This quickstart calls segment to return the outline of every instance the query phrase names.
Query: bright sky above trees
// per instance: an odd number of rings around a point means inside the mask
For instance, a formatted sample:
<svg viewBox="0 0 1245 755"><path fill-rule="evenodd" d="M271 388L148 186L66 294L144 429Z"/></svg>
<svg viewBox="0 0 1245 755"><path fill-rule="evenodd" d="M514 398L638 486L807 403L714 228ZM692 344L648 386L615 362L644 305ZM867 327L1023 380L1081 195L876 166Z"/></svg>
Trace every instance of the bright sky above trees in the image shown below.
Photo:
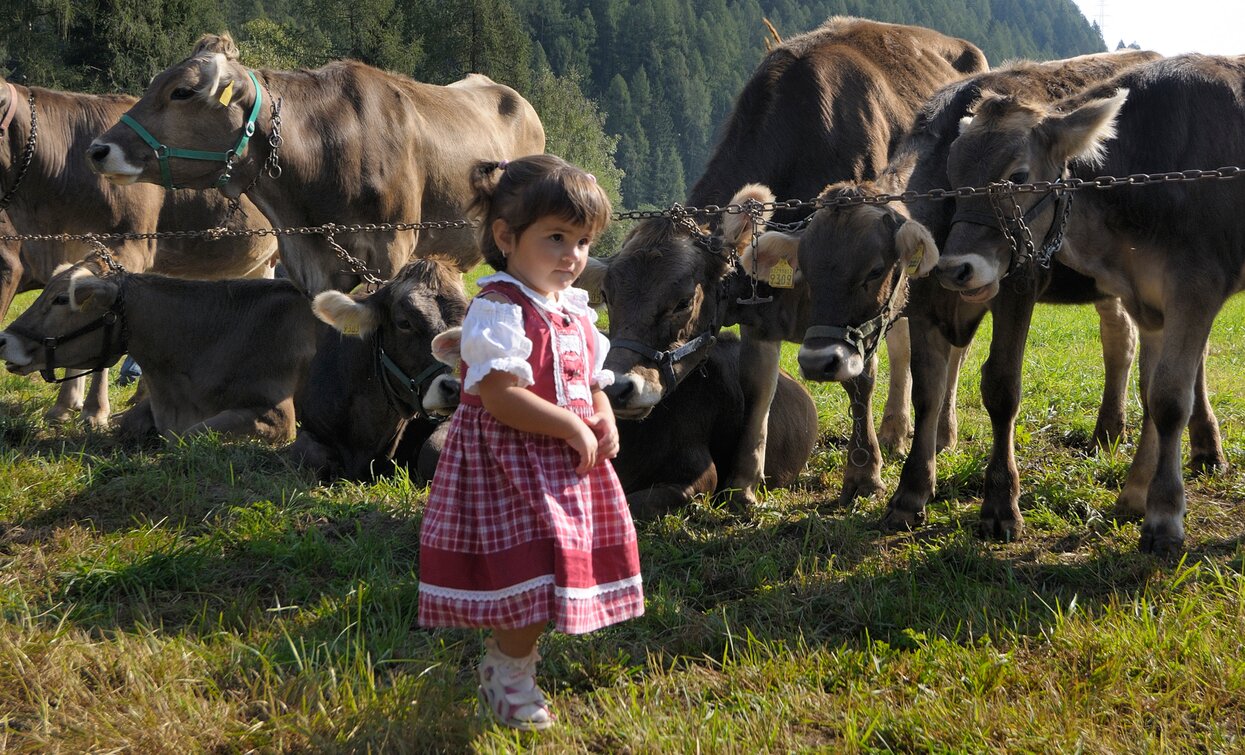
<svg viewBox="0 0 1245 755"><path fill-rule="evenodd" d="M1245 4L1235 0L1186 0L1176 3L1163 0L1075 0L1076 4L1090 21L1098 21L1100 12L1104 14L1101 26L1108 49L1114 49L1121 40L1127 45L1136 42L1140 47L1169 55L1190 52L1230 55L1245 54Z"/></svg>

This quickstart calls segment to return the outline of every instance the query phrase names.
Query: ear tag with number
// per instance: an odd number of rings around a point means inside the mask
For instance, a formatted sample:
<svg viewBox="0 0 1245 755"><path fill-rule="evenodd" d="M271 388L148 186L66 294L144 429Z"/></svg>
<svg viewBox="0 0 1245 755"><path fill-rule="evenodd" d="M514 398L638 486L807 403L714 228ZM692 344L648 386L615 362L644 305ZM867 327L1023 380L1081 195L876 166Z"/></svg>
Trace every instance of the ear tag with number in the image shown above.
<svg viewBox="0 0 1245 755"><path fill-rule="evenodd" d="M228 106L232 100L234 83L232 79L227 86L223 90L219 98L220 103L224 106Z"/></svg>
<svg viewBox="0 0 1245 755"><path fill-rule="evenodd" d="M794 272L792 266L784 259L779 259L772 267L769 276L768 282L770 286L776 288L791 289L794 285Z"/></svg>
<svg viewBox="0 0 1245 755"><path fill-rule="evenodd" d="M925 247L923 242L919 242L906 268L906 273L911 276L916 274L919 270L925 253Z"/></svg>

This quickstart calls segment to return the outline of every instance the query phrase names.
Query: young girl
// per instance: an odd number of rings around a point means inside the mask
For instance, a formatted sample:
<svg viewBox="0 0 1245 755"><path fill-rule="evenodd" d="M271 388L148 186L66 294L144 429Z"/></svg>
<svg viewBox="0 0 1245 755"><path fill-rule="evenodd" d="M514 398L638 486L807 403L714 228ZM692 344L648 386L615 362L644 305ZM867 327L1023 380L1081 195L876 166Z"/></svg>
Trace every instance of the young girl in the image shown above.
<svg viewBox="0 0 1245 755"><path fill-rule="evenodd" d="M419 619L424 627L487 627L493 631L478 669L480 701L504 724L521 729L543 729L554 723L545 698L535 681L536 643L550 622L562 633L584 633L643 614L643 597L635 533L623 491L608 460L618 452L617 426L603 389L614 377L602 367L609 341L594 328L595 313L588 305L586 292L570 286L585 267L590 241L608 224L610 201L591 175L553 155L538 155L503 163L481 163L473 175L484 257L498 272L483 279L461 327L462 393L431 487L421 533Z"/></svg>

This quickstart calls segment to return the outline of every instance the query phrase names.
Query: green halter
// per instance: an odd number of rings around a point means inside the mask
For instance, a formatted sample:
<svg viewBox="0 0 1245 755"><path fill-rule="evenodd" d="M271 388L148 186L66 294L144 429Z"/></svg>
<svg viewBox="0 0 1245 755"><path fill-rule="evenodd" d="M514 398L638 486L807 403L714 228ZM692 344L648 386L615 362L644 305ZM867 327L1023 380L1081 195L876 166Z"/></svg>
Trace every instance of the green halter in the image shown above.
<svg viewBox="0 0 1245 755"><path fill-rule="evenodd" d="M262 105L262 91L253 72L247 71L255 90L255 100L237 145L228 152L212 152L184 149L166 146L153 137L143 126L127 114L121 116L120 121L131 128L155 151L160 163L163 184L167 189L184 188L173 185L169 158L177 158L221 162L226 164L226 169L217 180L216 185L221 188L229 181L232 160L243 153L255 131L257 118Z"/></svg>

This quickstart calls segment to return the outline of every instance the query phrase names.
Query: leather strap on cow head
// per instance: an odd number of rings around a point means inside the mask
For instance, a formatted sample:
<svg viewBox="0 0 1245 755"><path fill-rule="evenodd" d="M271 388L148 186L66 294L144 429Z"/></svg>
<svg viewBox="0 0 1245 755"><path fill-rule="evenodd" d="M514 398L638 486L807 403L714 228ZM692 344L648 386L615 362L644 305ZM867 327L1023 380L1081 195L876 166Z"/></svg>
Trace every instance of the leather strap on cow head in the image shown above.
<svg viewBox="0 0 1245 755"><path fill-rule="evenodd" d="M898 300L904 284L904 270L902 266L897 266L893 276L891 291L879 314L858 326L813 326L807 329L803 337L806 341L813 338L829 338L843 341L852 345L866 363L876 354L882 340L899 317Z"/></svg>
<svg viewBox="0 0 1245 755"><path fill-rule="evenodd" d="M659 351L642 342L630 339L610 340L611 348L623 348L634 352L656 364L662 377L663 398L673 392L687 375L688 375L707 358L708 351L716 342L716 328L700 334L678 348L664 351ZM701 358L693 365L688 365L683 371L681 376L675 373L676 364L698 353Z"/></svg>
<svg viewBox="0 0 1245 755"><path fill-rule="evenodd" d="M234 148L227 152L212 152L171 147L161 143L140 124L127 114L121 116L120 121L133 129L142 140L155 151L161 168L162 182L166 189L184 188L173 184L170 162L170 158L175 158L219 162L224 163L224 169L216 182L217 188L223 188L230 179L233 162L242 154L255 132L257 119L261 108L263 97L262 90L254 73L248 70L247 75L251 79L255 95L255 99L238 141Z"/></svg>
<svg viewBox="0 0 1245 755"><path fill-rule="evenodd" d="M0 212L4 211L12 201L31 164L36 146L38 133L35 94L33 90L29 90L28 98L30 110L30 126L22 156L19 161L18 171L13 183L0 198ZM9 102L4 116L0 123L0 140L5 137L17 110L18 93L13 84L6 82L9 93Z"/></svg>
<svg viewBox="0 0 1245 755"><path fill-rule="evenodd" d="M444 417L428 414L423 407L424 396L432 380L450 371L449 366L439 362L435 362L412 378L386 353L381 343L380 331L373 336L377 373L387 400L392 408L406 420L421 417L438 422L444 420Z"/></svg>
<svg viewBox="0 0 1245 755"><path fill-rule="evenodd" d="M1016 201L1011 182L999 182L992 185L988 196L992 210L991 214L969 209L957 209L952 220L952 225L961 222L999 228L1009 243L1011 257L1005 277L1021 266L1031 261L1045 269L1049 268L1054 255L1062 245L1072 204L1072 193L1062 189L1062 179L1053 182L1054 188L1048 192L1026 212L1022 214ZM1054 215L1040 249L1035 248L1031 231L1028 226L1053 200L1055 204ZM1004 208L1005 201L1010 201L1011 208Z"/></svg>
<svg viewBox="0 0 1245 755"><path fill-rule="evenodd" d="M124 313L124 296L128 275L120 274L118 278L118 295L110 307L98 318L68 333L57 336L42 336L17 329L10 325L9 330L41 345L45 356L45 366L39 373L47 383L62 383L87 374L104 371L114 365L128 350L128 329ZM100 329L104 330L100 354L95 367L85 372L58 378L55 373L57 348ZM114 346L114 334L119 334L119 339Z"/></svg>

